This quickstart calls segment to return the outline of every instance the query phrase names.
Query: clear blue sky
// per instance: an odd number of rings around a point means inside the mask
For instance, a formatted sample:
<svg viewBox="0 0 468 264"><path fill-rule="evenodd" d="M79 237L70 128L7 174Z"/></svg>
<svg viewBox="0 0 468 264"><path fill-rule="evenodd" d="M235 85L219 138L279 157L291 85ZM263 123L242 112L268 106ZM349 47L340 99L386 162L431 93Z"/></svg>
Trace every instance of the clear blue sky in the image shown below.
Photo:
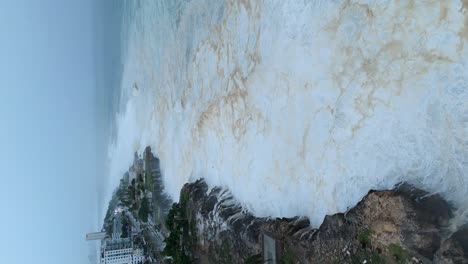
<svg viewBox="0 0 468 264"><path fill-rule="evenodd" d="M96 203L96 147L95 36L93 27L95 19L94 0L15 0L2 2L0 10L0 166L1 170L0 199L0 225L2 231L0 235L0 262L12 264L21 263L78 263L88 263L88 246L84 239L85 233L97 228Z"/></svg>

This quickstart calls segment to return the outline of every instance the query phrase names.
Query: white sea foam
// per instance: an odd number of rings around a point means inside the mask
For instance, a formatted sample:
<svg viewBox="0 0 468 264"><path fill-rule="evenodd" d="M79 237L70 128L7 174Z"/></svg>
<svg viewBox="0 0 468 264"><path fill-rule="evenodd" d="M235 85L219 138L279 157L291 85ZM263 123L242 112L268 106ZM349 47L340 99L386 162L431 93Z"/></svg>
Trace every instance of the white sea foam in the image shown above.
<svg viewBox="0 0 468 264"><path fill-rule="evenodd" d="M127 22L124 74L122 78L122 108L117 117L117 138L109 149L113 187L132 160L133 152L150 145L161 160L166 188L173 198L177 198L183 183L203 176L209 184L228 187L237 199L259 216L279 216L308 215L315 225L320 223L325 215L345 210L356 203L370 188L389 188L400 181L408 181L431 191L437 191L456 204L463 213L468 210L468 3L457 0L437 1L324 1L271 0L265 1L216 1L202 0L180 1L148 1L131 1L128 6L131 16Z"/></svg>

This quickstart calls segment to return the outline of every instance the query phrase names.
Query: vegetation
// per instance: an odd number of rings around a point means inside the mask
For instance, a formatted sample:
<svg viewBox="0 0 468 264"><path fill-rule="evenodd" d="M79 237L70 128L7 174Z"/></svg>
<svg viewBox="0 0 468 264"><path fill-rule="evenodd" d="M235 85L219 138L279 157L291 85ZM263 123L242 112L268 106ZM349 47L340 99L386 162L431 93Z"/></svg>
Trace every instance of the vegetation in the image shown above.
<svg viewBox="0 0 468 264"><path fill-rule="evenodd" d="M359 243L360 241L362 248L371 247L371 238L370 238L372 234L372 230L368 229L365 229L365 230L360 233L359 233L358 237Z"/></svg>
<svg viewBox="0 0 468 264"><path fill-rule="evenodd" d="M142 174L138 174L136 179L128 180L129 176L127 173L120 181L118 188L114 192L111 201L110 201L104 222L104 228L109 235L111 235L113 231L112 228L112 220L115 209L119 206L124 206L126 207L143 222L147 222L149 215L151 212L150 203L145 195L145 186ZM128 232L122 228L122 237L128 237Z"/></svg>
<svg viewBox="0 0 468 264"><path fill-rule="evenodd" d="M245 264L259 264L263 263L263 259L261 255L262 254L258 254L250 256L249 257L245 259Z"/></svg>
<svg viewBox="0 0 468 264"><path fill-rule="evenodd" d="M138 215L139 219L143 221L143 222L147 222L148 220L149 210L149 206L148 199L145 197L143 197L138 213Z"/></svg>
<svg viewBox="0 0 468 264"><path fill-rule="evenodd" d="M114 214L114 210L120 205L124 205L128 201L127 192L126 190L128 185L128 181L121 179L120 183L117 189L115 190L109 203L105 218L103 227L106 231L107 235L109 235L109 236L113 233L113 229L112 220Z"/></svg>
<svg viewBox="0 0 468 264"><path fill-rule="evenodd" d="M123 217L122 221L121 238L128 238L129 236L130 224L127 218L125 217Z"/></svg>
<svg viewBox="0 0 468 264"><path fill-rule="evenodd" d="M144 181L143 182L143 178L142 174L138 174L137 178L139 183L143 183Z"/></svg>
<svg viewBox="0 0 468 264"><path fill-rule="evenodd" d="M218 253L219 259L218 258L219 263L228 264L232 263L232 258L230 250L231 246L229 240L222 240L221 247L217 250L220 250L216 253Z"/></svg>
<svg viewBox="0 0 468 264"><path fill-rule="evenodd" d="M284 253L281 258L281 264L295 264L297 262L296 257L289 246L286 246Z"/></svg>
<svg viewBox="0 0 468 264"><path fill-rule="evenodd" d="M146 187L147 188L152 190L153 189L151 173L150 173L147 171L145 171Z"/></svg>
<svg viewBox="0 0 468 264"><path fill-rule="evenodd" d="M365 259L368 263L384 264L388 262L385 257L379 254L368 249L361 249L353 256L352 261L353 264L362 264Z"/></svg>
<svg viewBox="0 0 468 264"><path fill-rule="evenodd" d="M190 263L190 259L186 251L186 247L183 243L183 237L182 235L185 225L179 218L181 214L180 206L178 203L174 203L173 206L169 212L166 224L170 231L170 234L165 240L166 245L163 254L167 256L171 256L173 260L173 263L177 264Z"/></svg>
<svg viewBox="0 0 468 264"><path fill-rule="evenodd" d="M374 249L372 245L371 236L374 232L370 229L365 229L358 234L358 240L361 246L361 247L355 254L352 259L352 264L361 264L365 259L369 263L375 263L382 264L389 263L386 257L382 255Z"/></svg>
<svg viewBox="0 0 468 264"><path fill-rule="evenodd" d="M408 253L400 246L395 244L391 244L388 249L389 249L390 254L394 257L398 264L399 263L405 263L406 261L409 257Z"/></svg>
<svg viewBox="0 0 468 264"><path fill-rule="evenodd" d="M372 246L371 241L372 230L366 229L358 234L358 240L361 245L361 247L355 254L352 259L352 263L359 264L365 260L369 263L377 263L381 264L390 263L406 263L410 258L409 253L400 246L396 244L391 244L388 249L383 251L378 248L376 249Z"/></svg>
<svg viewBox="0 0 468 264"><path fill-rule="evenodd" d="M180 264L191 263L191 251L195 248L197 240L197 230L195 224L191 223L187 214L187 208L188 196L183 194L182 193L179 203L174 203L170 210L166 221L166 225L170 232L170 235L165 240L166 245L163 254L166 256L172 256L174 264Z"/></svg>

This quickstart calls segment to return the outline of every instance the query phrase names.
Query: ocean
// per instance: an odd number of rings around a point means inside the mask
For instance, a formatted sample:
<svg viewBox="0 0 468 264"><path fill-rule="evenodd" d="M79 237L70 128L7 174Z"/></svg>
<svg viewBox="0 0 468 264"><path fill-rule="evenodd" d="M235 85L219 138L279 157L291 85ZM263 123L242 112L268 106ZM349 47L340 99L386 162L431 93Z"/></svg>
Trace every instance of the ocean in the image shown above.
<svg viewBox="0 0 468 264"><path fill-rule="evenodd" d="M257 216L309 216L313 225L319 225L327 214L345 211L356 203L371 189L391 188L398 182L405 181L434 193L440 193L458 208L458 219L465 220L468 214L468 10L465 1L454 0L440 1L335 1L277 0L259 1L237 0L216 1L200 0L148 0L144 1L124 1L121 38L122 75L120 81L119 105L115 117L115 130L109 147L108 198L133 159L133 153L150 146L161 161L165 187L169 195L176 201L184 183L203 177L210 185L228 188L240 202Z"/></svg>

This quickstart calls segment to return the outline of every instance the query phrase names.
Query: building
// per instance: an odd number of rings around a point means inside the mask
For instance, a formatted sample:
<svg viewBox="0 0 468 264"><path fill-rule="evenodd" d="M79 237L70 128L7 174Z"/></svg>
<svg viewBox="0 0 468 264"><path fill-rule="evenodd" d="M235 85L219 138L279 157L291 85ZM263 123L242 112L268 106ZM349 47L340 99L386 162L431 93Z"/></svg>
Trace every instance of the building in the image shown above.
<svg viewBox="0 0 468 264"><path fill-rule="evenodd" d="M270 264L274 264L283 263L282 259L288 251L291 253L280 236L276 233L268 232L265 230L261 230L262 250L263 263Z"/></svg>
<svg viewBox="0 0 468 264"><path fill-rule="evenodd" d="M101 241L100 260L100 264L142 264L145 262L146 258L141 247L136 245L139 243L134 243L133 231L140 231L140 226L130 213L122 208L115 209L112 228L112 233L110 237L105 235L107 233L90 233L90 238L104 237ZM129 237L122 237L123 224L122 219L122 214L126 214L135 229L131 232Z"/></svg>
<svg viewBox="0 0 468 264"><path fill-rule="evenodd" d="M146 259L146 258L142 249L136 248L138 249L134 249L133 254L133 260L132 258L133 264L143 264Z"/></svg>
<svg viewBox="0 0 468 264"><path fill-rule="evenodd" d="M262 238L263 244L263 259L264 263L271 264L276 264L277 262L277 250L276 240L273 238L265 234L263 234L263 240Z"/></svg>
<svg viewBox="0 0 468 264"><path fill-rule="evenodd" d="M101 248L101 264L125 264L132 263L132 255L133 249L132 244L130 239L108 239L104 240Z"/></svg>
<svg viewBox="0 0 468 264"><path fill-rule="evenodd" d="M142 250L139 248L134 248L131 238L121 238L117 239L107 239L102 241L101 250L101 264L143 264L145 260L145 257Z"/></svg>
<svg viewBox="0 0 468 264"><path fill-rule="evenodd" d="M141 226L140 224L128 210L124 210L124 213L127 218L130 222L132 226L132 232L136 232L138 235L141 231Z"/></svg>
<svg viewBox="0 0 468 264"><path fill-rule="evenodd" d="M95 232L93 233L89 233L86 235L86 239L87 241L98 240L102 240L106 238L107 236L108 235L104 232Z"/></svg>

